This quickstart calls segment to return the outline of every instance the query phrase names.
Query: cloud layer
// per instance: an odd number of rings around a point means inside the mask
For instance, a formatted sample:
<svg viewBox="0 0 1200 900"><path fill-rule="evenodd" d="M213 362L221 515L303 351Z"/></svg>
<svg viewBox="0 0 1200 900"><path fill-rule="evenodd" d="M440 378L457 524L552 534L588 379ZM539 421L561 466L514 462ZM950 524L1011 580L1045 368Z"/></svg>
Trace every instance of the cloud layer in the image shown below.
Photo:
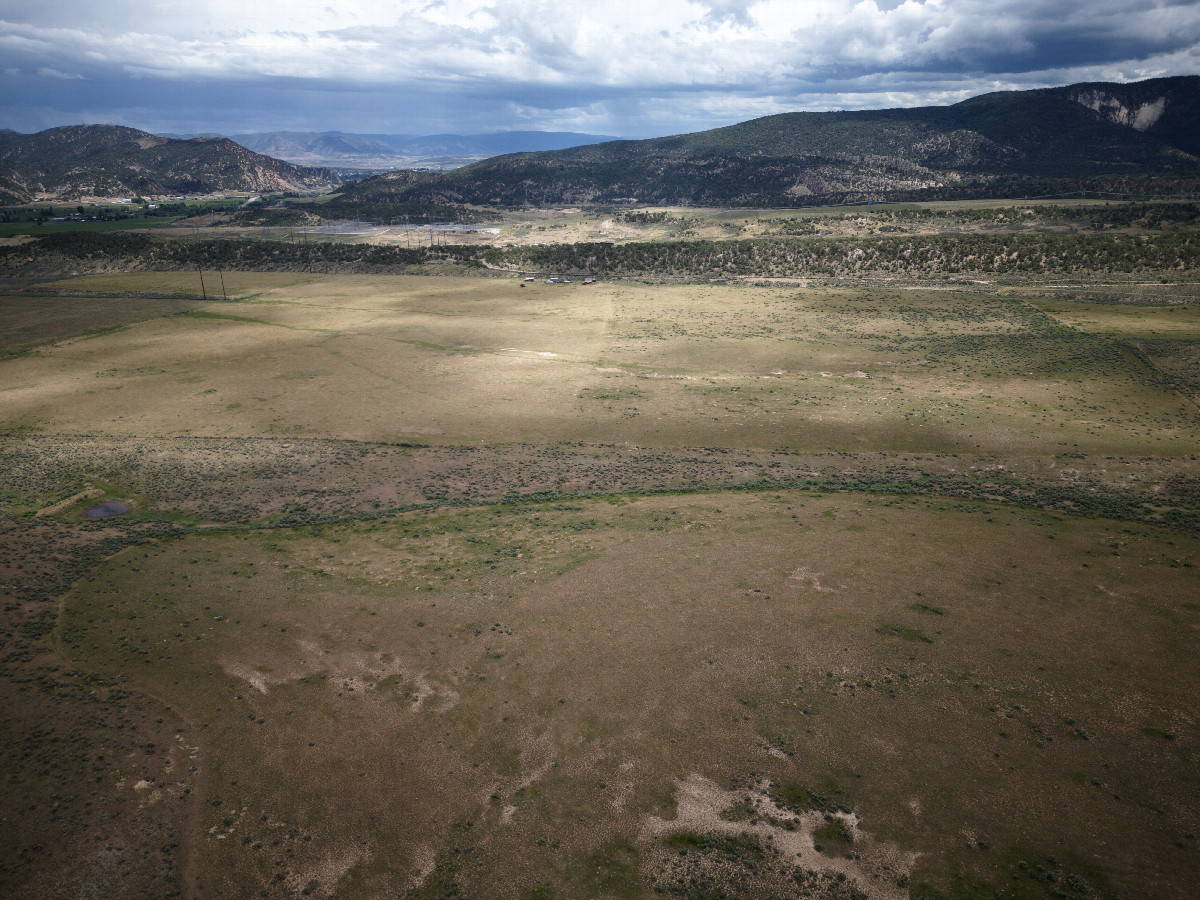
<svg viewBox="0 0 1200 900"><path fill-rule="evenodd" d="M0 124L26 131L81 121L118 122L160 131L256 131L290 129L415 133L533 128L645 135L694 130L786 110L856 108L950 102L989 90L1200 72L1200 5L1190 0L859 0L671 0L577 4L545 0L339 0L336 7L321 0L199 0L191 4L145 0L58 0L45 4L0 0Z"/></svg>

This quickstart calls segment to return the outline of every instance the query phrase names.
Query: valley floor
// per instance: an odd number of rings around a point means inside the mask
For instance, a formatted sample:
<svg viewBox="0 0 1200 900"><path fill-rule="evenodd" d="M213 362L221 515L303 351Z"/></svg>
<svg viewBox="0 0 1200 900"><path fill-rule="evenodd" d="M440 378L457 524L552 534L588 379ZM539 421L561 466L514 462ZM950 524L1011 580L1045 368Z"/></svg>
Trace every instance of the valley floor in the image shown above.
<svg viewBox="0 0 1200 900"><path fill-rule="evenodd" d="M27 283L0 298L0 590L5 598L0 763L0 890L12 896L355 897L1190 897L1200 832L1196 566L1200 561L1200 308L1188 279L1107 279L1065 290L1032 278L1004 283L644 284L547 285L504 278L227 272L222 303L195 298L195 272L133 272ZM105 499L129 505L123 516L87 517Z"/></svg>

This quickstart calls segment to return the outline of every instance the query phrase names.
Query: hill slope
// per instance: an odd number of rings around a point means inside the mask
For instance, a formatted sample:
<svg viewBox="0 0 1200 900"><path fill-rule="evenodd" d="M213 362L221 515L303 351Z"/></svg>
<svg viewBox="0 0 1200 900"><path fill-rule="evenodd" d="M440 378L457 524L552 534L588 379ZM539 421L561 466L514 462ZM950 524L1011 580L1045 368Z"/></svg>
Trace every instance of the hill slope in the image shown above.
<svg viewBox="0 0 1200 900"><path fill-rule="evenodd" d="M322 189L337 184L337 178L327 171L302 167L255 153L225 138L168 139L121 126L85 125L55 128L29 135L9 131L0 133L0 180L28 193L46 193L58 197L199 194L221 191L267 192Z"/></svg>
<svg viewBox="0 0 1200 900"><path fill-rule="evenodd" d="M300 164L373 168L421 167L437 162L437 168L448 168L501 154L563 149L612 140L611 136L566 132L513 131L490 134L459 135L451 134L419 136L399 134L356 134L337 132L278 132L235 134L230 138L253 151Z"/></svg>
<svg viewBox="0 0 1200 900"><path fill-rule="evenodd" d="M1149 80L1131 85L1091 84L1033 91L992 93L946 107L774 115L711 131L643 141L618 141L554 152L513 154L490 159L451 173L417 179L385 175L353 185L346 196L360 199L514 205L574 202L630 202L769 206L869 196L954 196L1037 182L1070 183L1080 179L1158 177L1189 180L1200 176L1200 76Z"/></svg>

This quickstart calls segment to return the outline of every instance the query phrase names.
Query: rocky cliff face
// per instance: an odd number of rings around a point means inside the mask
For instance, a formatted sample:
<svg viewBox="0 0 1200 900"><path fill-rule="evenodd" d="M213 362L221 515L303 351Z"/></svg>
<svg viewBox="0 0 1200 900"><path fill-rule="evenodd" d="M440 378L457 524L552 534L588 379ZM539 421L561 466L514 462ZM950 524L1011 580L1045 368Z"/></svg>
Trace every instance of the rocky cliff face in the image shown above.
<svg viewBox="0 0 1200 900"><path fill-rule="evenodd" d="M1090 110L1107 122L1132 129L1192 155L1200 155L1200 76L1178 76L1122 84L1108 83L1086 83L1051 90L1046 93L1062 95Z"/></svg>
<svg viewBox="0 0 1200 900"><path fill-rule="evenodd" d="M1167 108L1168 100L1166 96L1160 96L1153 100L1143 102L1131 108L1114 95L1098 89L1080 91L1072 95L1072 99L1113 123L1130 127L1140 132L1145 132L1158 123Z"/></svg>

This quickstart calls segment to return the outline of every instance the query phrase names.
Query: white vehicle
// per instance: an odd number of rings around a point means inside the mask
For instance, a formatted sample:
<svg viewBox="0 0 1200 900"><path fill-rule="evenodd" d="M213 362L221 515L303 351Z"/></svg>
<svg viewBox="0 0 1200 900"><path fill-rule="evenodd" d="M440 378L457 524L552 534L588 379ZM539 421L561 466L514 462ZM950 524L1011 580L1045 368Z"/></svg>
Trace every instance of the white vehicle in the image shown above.
<svg viewBox="0 0 1200 900"><path fill-rule="evenodd" d="M524 278L524 282L533 282L536 280L534 276L528 276Z"/></svg>

